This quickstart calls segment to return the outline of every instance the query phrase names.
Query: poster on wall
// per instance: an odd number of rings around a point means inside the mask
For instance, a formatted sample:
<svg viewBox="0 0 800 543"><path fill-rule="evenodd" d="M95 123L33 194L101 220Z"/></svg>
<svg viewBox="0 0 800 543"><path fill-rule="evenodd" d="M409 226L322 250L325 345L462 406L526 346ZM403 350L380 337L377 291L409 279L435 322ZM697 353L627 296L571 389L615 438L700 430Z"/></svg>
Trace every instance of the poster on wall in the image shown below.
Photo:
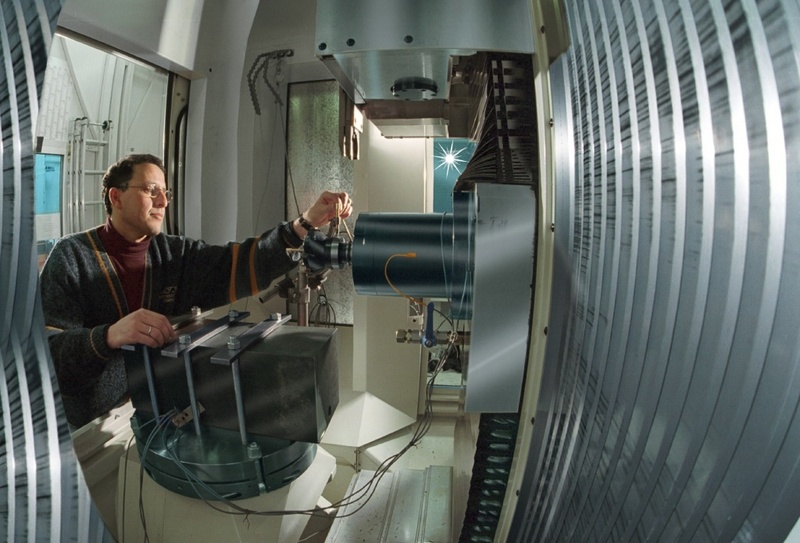
<svg viewBox="0 0 800 543"><path fill-rule="evenodd" d="M62 156L53 154L36 154L34 165L34 193L35 231L37 243L37 252L40 263L40 267L56 240L61 237L61 196Z"/></svg>
<svg viewBox="0 0 800 543"><path fill-rule="evenodd" d="M452 212L452 191L456 182L468 163L475 151L476 143L465 138L433 138L433 177L434 183L433 212L438 213Z"/></svg>

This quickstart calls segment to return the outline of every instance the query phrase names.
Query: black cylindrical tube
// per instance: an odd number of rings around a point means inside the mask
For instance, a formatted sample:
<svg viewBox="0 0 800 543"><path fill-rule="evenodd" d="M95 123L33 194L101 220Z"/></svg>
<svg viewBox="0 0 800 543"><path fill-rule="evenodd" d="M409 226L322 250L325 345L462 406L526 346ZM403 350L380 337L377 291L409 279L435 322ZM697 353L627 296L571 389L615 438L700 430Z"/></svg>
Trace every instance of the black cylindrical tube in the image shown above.
<svg viewBox="0 0 800 543"><path fill-rule="evenodd" d="M303 248L304 254L304 261L307 267L315 272L325 269L343 269L350 263L351 257L351 248L352 244L337 238L326 238L324 234L316 230L312 230L305 239Z"/></svg>
<svg viewBox="0 0 800 543"><path fill-rule="evenodd" d="M353 278L356 292L363 295L398 295L392 285L401 293L411 297L438 298L448 298L452 271L452 260L453 228L452 215L439 213L361 213L356 221L352 252Z"/></svg>

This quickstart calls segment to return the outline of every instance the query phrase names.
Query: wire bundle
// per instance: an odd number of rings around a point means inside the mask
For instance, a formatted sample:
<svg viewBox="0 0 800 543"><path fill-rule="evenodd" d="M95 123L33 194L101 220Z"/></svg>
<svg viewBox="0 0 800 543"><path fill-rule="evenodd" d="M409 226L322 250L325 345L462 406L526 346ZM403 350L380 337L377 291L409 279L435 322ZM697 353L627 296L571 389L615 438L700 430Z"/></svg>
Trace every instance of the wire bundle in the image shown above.
<svg viewBox="0 0 800 543"><path fill-rule="evenodd" d="M384 460L378 467L370 480L340 500L323 509L285 510L256 510L240 506L228 497L220 494L183 464L176 451L180 435L170 423L172 416L178 411L174 409L158 418L147 422L144 426L155 423L143 447L139 476L139 498L138 503L140 519L145 533L144 541L149 542L142 492L145 466L147 455L156 439L160 438L163 449L182 472L198 496L212 496L215 501L225 504L229 509L225 510L209 499L201 498L210 508L225 514L247 516L253 515L266 516L300 515L326 517L332 512L336 513L345 508L356 505L355 509L335 516L342 518L352 516L362 509L375 493L382 478L403 455L418 444L430 429L433 417L432 398L434 382L455 345L458 333L452 332L448 343L426 384L425 410L410 440L400 451ZM124 517L125 478L123 488L122 534L124 539ZM125 461L126 475L127 469L128 455L133 439L128 444Z"/></svg>
<svg viewBox="0 0 800 543"><path fill-rule="evenodd" d="M261 111L256 90L256 85L259 75L262 75L264 81L270 91L273 95L276 103L283 104L279 93L269 80L268 73L268 67L271 60L276 60L280 61L285 58L293 56L294 53L292 49L283 49L260 54L256 58L251 66L247 76L248 87L256 114L260 115ZM276 72L275 77L278 77L280 66L280 62L276 63Z"/></svg>
<svg viewBox="0 0 800 543"><path fill-rule="evenodd" d="M320 291L317 296L317 301L312 307L309 312L309 320L315 327L330 327L336 325L336 314L331 300L328 299L327 294L323 285L320 286Z"/></svg>

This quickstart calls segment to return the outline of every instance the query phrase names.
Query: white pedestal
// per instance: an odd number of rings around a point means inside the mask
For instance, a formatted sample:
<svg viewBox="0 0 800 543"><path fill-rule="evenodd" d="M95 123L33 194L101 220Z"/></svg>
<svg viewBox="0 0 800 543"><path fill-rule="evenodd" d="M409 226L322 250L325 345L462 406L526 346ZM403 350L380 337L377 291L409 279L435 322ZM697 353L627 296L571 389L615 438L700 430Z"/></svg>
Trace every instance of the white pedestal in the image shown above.
<svg viewBox="0 0 800 543"><path fill-rule="evenodd" d="M147 535L151 543L212 542L265 542L292 543L298 541L309 519L307 515L243 515L223 502L206 502L174 493L156 484L145 472L141 493ZM252 510L263 511L311 510L317 505L324 488L335 470L335 459L319 446L314 461L304 473L289 485L264 495L235 501L238 506ZM129 453L127 464L124 456L120 461L117 498L117 521L120 542L143 541L145 530L140 514L140 464L135 446Z"/></svg>

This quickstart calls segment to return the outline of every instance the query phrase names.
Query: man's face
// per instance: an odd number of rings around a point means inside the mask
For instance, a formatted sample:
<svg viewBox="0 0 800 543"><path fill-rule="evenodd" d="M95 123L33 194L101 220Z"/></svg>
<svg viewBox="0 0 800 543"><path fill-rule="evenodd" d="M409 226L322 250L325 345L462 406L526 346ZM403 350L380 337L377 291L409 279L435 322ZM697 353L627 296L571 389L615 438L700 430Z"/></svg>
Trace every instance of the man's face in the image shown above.
<svg viewBox="0 0 800 543"><path fill-rule="evenodd" d="M134 166L133 175L129 182L127 190L112 189L114 194L110 194L112 205L112 211L111 220L116 230L130 241L142 241L148 236L152 236L160 233L167 206L169 202L163 191L167 188L164 176L160 168L154 164L142 163ZM161 190L155 198L151 198L147 190L153 184L157 185Z"/></svg>

